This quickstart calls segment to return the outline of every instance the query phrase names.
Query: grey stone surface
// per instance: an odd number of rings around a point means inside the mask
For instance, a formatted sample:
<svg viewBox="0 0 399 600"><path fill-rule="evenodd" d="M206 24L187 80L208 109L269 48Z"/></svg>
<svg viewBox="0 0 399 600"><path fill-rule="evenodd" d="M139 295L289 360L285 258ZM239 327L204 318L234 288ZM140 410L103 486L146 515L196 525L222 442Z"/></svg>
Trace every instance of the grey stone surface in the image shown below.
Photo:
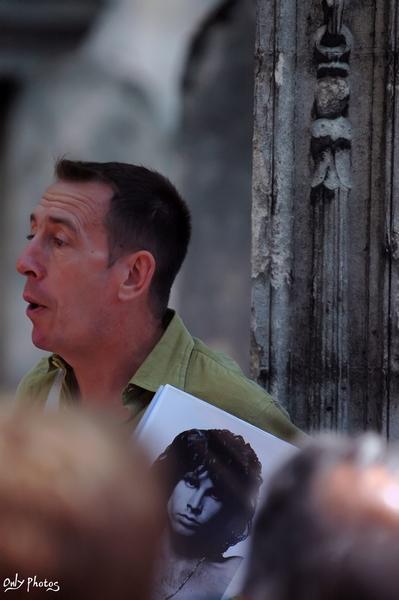
<svg viewBox="0 0 399 600"><path fill-rule="evenodd" d="M318 33L324 20L321 0L272 3L259 0L254 155L252 350L254 375L287 406L298 425L311 430L324 426L352 431L374 428L393 438L399 438L398 348L399 344L396 240L398 204L397 165L398 121L397 72L398 17L395 1L346 2L343 24L353 36L349 70L336 63L335 68L345 72L350 89L350 98L345 91L346 85L327 80L322 86L323 70L315 59L314 45L336 62L336 56ZM335 176L317 173L311 152L311 139L318 125L314 118L337 119L339 111L343 120L340 134L337 121L328 123L333 136L352 142L351 182L348 154L331 152L330 168L335 167ZM322 195L311 193L312 179L316 175L328 183ZM348 114L343 114L348 101Z"/></svg>
<svg viewBox="0 0 399 600"><path fill-rule="evenodd" d="M193 213L194 227L191 252L184 267L181 282L184 298L181 307L184 318L193 332L205 338L212 346L226 351L235 357L244 368L248 368L250 299L250 260L251 160L253 87L253 53L255 30L255 5L252 1L225 2L208 22L195 42L187 69L184 99L184 113L180 139L181 175L182 189L190 204Z"/></svg>
<svg viewBox="0 0 399 600"><path fill-rule="evenodd" d="M58 56L62 56L65 52L73 50L87 33L99 10L106 0L34 0L3 0L0 4L0 75L21 79L34 77L35 73L43 69L44 64Z"/></svg>

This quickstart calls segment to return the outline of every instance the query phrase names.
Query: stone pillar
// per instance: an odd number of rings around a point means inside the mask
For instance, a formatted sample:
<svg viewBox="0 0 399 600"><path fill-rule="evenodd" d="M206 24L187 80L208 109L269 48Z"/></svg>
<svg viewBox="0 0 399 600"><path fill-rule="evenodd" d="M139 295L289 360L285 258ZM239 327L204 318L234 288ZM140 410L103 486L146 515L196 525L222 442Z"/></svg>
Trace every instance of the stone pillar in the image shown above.
<svg viewBox="0 0 399 600"><path fill-rule="evenodd" d="M193 236L190 249L181 274L182 301L180 307L183 318L192 333L203 339L214 348L229 353L247 372L249 365L250 292L251 194L252 116L253 98L253 50L255 38L255 16L254 3L248 0L230 1L221 4L204 23L192 45L186 71L183 101L183 117L180 131L179 150L181 158L181 188L190 205L193 219Z"/></svg>
<svg viewBox="0 0 399 600"><path fill-rule="evenodd" d="M310 324L311 334L309 391L308 396L309 413L308 420L312 428L344 429L346 424L349 397L348 362L348 206L351 201L351 151L352 129L348 118L350 90L350 55L353 43L350 30L342 23L343 13L343 0L324 4L324 22L317 30L314 37L315 83L315 97L312 109L311 136L311 153L313 161L313 174L309 199L312 205L311 226L313 235L312 246L312 302Z"/></svg>
<svg viewBox="0 0 399 600"><path fill-rule="evenodd" d="M278 3L258 0L256 63L253 195L252 328L252 373L290 412L298 426L308 430L324 428L351 431L374 428L393 438L399 438L399 326L398 241L399 231L397 155L398 147L397 97L398 73L398 13L395 0L370 0L360 3L341 0L282 0Z"/></svg>

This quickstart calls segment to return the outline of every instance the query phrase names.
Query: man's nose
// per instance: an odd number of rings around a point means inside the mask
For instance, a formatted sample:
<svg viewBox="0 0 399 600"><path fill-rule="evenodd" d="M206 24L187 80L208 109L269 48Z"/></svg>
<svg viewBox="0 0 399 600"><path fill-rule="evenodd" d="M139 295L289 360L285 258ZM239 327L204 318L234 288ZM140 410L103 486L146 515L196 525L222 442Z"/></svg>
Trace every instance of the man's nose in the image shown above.
<svg viewBox="0 0 399 600"><path fill-rule="evenodd" d="M36 250L30 241L27 245L19 257L16 264L16 268L18 272L22 275L29 276L38 279L42 278L45 274L45 270L42 259L41 261L37 249Z"/></svg>
<svg viewBox="0 0 399 600"><path fill-rule="evenodd" d="M201 490L197 490L192 494L188 503L188 506L190 510L193 514L198 515L202 513L203 507L204 494Z"/></svg>

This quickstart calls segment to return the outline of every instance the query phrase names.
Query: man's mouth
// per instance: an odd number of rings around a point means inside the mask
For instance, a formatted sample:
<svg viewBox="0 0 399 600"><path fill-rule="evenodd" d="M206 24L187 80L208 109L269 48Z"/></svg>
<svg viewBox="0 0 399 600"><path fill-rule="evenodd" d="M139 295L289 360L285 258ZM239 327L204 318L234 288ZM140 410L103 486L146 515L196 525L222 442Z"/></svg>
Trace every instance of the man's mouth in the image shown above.
<svg viewBox="0 0 399 600"><path fill-rule="evenodd" d="M35 303L29 303L27 309L27 314L30 314L39 312L41 310L47 308L43 305L42 305Z"/></svg>
<svg viewBox="0 0 399 600"><path fill-rule="evenodd" d="M31 297L27 295L24 295L24 300L28 303L27 310L28 311L26 311L28 315L31 314L38 312L42 309L48 308L46 306L36 301L36 298Z"/></svg>
<svg viewBox="0 0 399 600"><path fill-rule="evenodd" d="M188 517L186 514L182 513L178 513L177 516L178 521L185 526L189 528L193 528L194 529L200 526L200 523L195 519Z"/></svg>

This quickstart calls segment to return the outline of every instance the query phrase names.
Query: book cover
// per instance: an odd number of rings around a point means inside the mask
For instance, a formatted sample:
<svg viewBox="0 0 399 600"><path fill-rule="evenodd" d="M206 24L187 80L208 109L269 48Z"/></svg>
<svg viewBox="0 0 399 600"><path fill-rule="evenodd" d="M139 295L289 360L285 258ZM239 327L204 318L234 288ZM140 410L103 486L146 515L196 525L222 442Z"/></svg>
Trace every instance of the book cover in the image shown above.
<svg viewBox="0 0 399 600"><path fill-rule="evenodd" d="M295 451L295 447L260 429L212 405L169 385L165 385L158 390L144 416L137 431L136 438L145 449L157 474L165 483L167 491L166 528L161 558L158 567L153 600L217 600L233 596L239 592L245 572L245 558L248 552L251 529L259 506L267 492L267 483L271 474L279 464Z"/></svg>

